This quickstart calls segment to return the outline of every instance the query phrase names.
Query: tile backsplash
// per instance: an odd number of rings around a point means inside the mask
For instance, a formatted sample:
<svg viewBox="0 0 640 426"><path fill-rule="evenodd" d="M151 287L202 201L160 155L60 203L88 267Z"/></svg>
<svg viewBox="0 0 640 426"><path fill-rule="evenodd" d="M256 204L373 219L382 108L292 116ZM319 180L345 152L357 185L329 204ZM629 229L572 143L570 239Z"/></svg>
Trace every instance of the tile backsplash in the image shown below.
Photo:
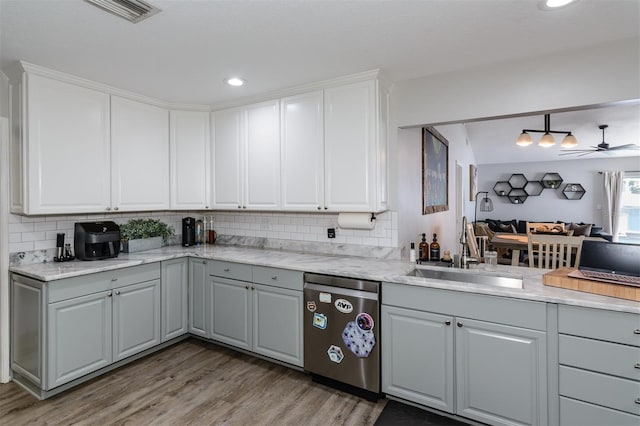
<svg viewBox="0 0 640 426"><path fill-rule="evenodd" d="M45 251L55 248L57 233L65 232L65 242L73 245L74 222L86 221L111 220L121 224L133 218L151 218L158 219L174 227L176 236L172 242L180 243L182 217L191 216L197 219L204 218L208 221L213 217L214 228L219 235L223 236L249 237L254 239L283 240L277 245L284 247L289 242L299 242L335 245L363 246L393 248L397 247L398 231L397 212L386 212L376 215L376 224L373 230L351 230L338 228L338 213L307 213L227 212L194 211L190 212L151 212L129 213L34 216L9 215L9 253L13 254L22 252ZM332 239L327 238L327 228L336 228L336 237Z"/></svg>

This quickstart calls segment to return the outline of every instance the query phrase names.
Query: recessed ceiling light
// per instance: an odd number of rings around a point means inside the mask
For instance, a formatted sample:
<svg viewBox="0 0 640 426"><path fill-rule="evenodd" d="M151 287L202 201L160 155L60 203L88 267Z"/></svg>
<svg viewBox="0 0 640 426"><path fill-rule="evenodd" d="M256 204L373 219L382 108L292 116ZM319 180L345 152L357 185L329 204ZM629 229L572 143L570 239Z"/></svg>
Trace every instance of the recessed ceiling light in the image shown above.
<svg viewBox="0 0 640 426"><path fill-rule="evenodd" d="M232 86L237 87L241 86L245 84L245 82L243 79L236 77L232 77L224 80L228 85Z"/></svg>
<svg viewBox="0 0 640 426"><path fill-rule="evenodd" d="M539 8L543 10L555 10L577 3L578 0L545 0L539 2Z"/></svg>

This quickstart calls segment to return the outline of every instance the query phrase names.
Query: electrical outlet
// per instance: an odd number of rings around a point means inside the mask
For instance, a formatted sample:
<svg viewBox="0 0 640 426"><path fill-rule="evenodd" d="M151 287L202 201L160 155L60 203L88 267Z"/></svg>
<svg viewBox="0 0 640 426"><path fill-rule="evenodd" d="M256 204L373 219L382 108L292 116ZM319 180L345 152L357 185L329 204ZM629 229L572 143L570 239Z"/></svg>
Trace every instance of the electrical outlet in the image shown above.
<svg viewBox="0 0 640 426"><path fill-rule="evenodd" d="M335 228L328 228L327 231L327 237L331 239L336 237L336 233Z"/></svg>

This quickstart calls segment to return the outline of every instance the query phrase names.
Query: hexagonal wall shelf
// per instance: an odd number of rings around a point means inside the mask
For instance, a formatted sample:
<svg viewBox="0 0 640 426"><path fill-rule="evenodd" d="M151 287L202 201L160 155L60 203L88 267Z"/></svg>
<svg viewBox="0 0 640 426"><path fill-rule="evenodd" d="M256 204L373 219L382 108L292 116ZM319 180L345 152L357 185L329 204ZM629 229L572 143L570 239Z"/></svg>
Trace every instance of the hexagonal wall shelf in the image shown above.
<svg viewBox="0 0 640 426"><path fill-rule="evenodd" d="M562 191L564 197L569 200L578 200L582 198L586 192L582 185L578 183L567 183Z"/></svg>
<svg viewBox="0 0 640 426"><path fill-rule="evenodd" d="M512 188L517 189L523 189L527 183L527 181L526 177L522 174L512 174L509 179L508 182Z"/></svg>
<svg viewBox="0 0 640 426"><path fill-rule="evenodd" d="M539 181L528 181L524 188L524 190L528 196L539 196L542 192L544 188L541 182Z"/></svg>
<svg viewBox="0 0 640 426"><path fill-rule="evenodd" d="M557 189L559 188L563 181L562 177L557 173L546 173L541 180L541 182L544 188Z"/></svg>
<svg viewBox="0 0 640 426"><path fill-rule="evenodd" d="M507 196L509 192L512 188L510 184L506 181L499 181L494 185L493 189L496 195L501 196Z"/></svg>

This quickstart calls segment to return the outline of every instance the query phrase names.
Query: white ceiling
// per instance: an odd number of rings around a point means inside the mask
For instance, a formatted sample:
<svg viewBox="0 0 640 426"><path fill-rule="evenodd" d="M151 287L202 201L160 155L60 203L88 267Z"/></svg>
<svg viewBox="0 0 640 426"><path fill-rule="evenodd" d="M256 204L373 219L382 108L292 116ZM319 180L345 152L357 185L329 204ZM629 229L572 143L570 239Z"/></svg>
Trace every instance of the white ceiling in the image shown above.
<svg viewBox="0 0 640 426"><path fill-rule="evenodd" d="M390 0L331 1L313 0L149 1L163 11L135 25L80 0L0 0L0 66L4 69L18 59L171 102L215 105L285 88L378 68L382 69L393 81L560 52L630 37L640 38L640 0L579 0L575 5L553 12L541 10L539 0ZM517 130L494 132L495 143L504 143L507 135L510 145L522 127L543 128L542 116L528 125L509 123ZM598 124L606 124L599 118L595 121L574 117L589 133L575 132L578 139L599 141ZM638 136L617 138L612 117L608 120L612 144L638 142ZM248 80L243 88L232 88L223 84L223 78L237 74ZM470 137L485 137L487 122L468 126ZM552 115L552 128L562 123Z"/></svg>

